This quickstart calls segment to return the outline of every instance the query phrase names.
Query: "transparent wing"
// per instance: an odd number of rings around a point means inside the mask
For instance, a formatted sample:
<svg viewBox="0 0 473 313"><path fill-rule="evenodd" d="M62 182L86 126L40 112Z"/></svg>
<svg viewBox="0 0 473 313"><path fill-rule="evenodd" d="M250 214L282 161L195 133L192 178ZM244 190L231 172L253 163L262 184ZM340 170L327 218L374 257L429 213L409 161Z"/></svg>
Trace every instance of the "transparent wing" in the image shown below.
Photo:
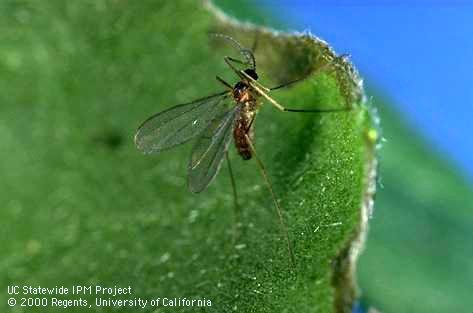
<svg viewBox="0 0 473 313"><path fill-rule="evenodd" d="M225 91L208 97L196 100L190 103L178 105L154 115L144 121L138 129L135 135L135 143L138 149L146 153L156 153L186 142L201 133L215 117L223 113L226 108L225 103L231 98L229 92Z"/></svg>
<svg viewBox="0 0 473 313"><path fill-rule="evenodd" d="M188 185L190 190L197 193L205 190L215 176L217 174L232 137L231 135L234 127L235 119L240 110L240 106L235 107L221 115L216 117L208 126L199 138L192 151L191 157L188 168Z"/></svg>

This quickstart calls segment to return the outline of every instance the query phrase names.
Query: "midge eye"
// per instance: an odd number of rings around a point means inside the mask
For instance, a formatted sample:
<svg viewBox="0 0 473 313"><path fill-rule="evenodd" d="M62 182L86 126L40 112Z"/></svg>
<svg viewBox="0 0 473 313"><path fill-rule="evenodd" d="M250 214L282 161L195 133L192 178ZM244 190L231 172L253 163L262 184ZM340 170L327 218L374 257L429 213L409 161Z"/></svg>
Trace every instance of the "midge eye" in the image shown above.
<svg viewBox="0 0 473 313"><path fill-rule="evenodd" d="M257 155L253 142L254 120L262 97L282 112L302 112L323 113L347 111L351 108L311 109L290 109L283 106L270 96L269 92L287 87L305 79L305 77L268 89L257 81L256 64L252 50L242 47L240 43L228 36L219 34L215 36L226 39L234 45L245 59L241 60L227 56L223 59L229 67L241 79L233 86L218 76L217 80L225 86L227 90L183 104L177 105L154 115L145 120L138 129L135 135L135 143L138 149L145 153L158 153L189 141L197 137L188 166L188 186L191 191L197 193L205 190L218 173L224 159L226 159L230 175L234 197L236 217L240 211L236 194L235 182L228 155L229 144L233 137L237 151L244 160L249 160L254 156L271 196L278 215L282 233L285 240L291 265L295 266L294 256L286 225L282 216L282 210L273 191L271 183L262 162ZM243 66L252 66L242 71L238 68ZM237 236L239 231L234 231Z"/></svg>

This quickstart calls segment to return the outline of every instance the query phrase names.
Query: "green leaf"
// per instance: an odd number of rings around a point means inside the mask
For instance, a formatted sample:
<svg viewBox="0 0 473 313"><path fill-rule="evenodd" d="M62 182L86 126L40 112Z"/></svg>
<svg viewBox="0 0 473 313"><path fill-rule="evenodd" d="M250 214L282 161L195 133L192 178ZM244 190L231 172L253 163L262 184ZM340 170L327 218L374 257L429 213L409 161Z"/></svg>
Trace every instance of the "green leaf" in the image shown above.
<svg viewBox="0 0 473 313"><path fill-rule="evenodd" d="M88 3L55 1L24 3L7 1L0 6L0 27L7 30L0 55L1 83L5 92L0 94L2 152L0 194L3 207L0 218L7 223L2 228L1 276L3 284L54 286L92 285L132 287L132 298L207 298L213 303L204 311L223 312L348 312L355 292L352 274L371 202L375 163L373 153L376 135L363 102L363 91L355 70L345 58L337 58L327 44L307 35L286 35L231 23L192 1L96 1ZM256 122L256 147L268 171L281 204L295 254L296 267L292 267L271 198L254 162L244 162L231 150L242 209L241 234L237 242L233 242L235 225L231 185L225 167L206 193L195 195L187 192L185 178L190 146L184 146L152 156L141 155L134 147L132 138L139 123L155 112L224 89L213 77L220 75L233 84L237 79L223 61L224 54L235 54L230 45L209 39L208 32L224 32L250 47L257 38L256 57L262 84L272 86L311 74L309 78L291 88L273 93L275 99L289 108L323 108L346 107L351 111L326 114L281 113L268 103L263 105ZM195 307L160 307L157 312L196 311ZM94 306L96 295L84 295L95 311L112 311ZM6 294L1 294L0 305L6 310Z"/></svg>

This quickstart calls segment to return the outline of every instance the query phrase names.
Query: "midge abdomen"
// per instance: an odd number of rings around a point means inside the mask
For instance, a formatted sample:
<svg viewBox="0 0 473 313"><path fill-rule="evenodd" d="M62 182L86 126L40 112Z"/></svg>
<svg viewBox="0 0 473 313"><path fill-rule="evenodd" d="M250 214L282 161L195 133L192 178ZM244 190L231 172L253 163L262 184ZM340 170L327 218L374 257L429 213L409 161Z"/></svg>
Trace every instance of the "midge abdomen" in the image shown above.
<svg viewBox="0 0 473 313"><path fill-rule="evenodd" d="M241 113L235 122L235 125L233 133L235 145L236 148L241 157L245 160L251 159L252 155L251 147L245 135L249 135L248 136L252 142L254 138L254 119L256 114L256 110L253 103L246 103L243 107Z"/></svg>

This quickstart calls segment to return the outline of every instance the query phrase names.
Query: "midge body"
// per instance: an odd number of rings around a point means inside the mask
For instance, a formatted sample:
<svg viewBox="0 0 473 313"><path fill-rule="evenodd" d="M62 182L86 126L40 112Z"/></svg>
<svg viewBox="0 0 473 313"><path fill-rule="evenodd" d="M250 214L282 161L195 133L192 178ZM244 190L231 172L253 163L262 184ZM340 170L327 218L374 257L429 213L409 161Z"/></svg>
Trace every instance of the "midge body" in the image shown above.
<svg viewBox="0 0 473 313"><path fill-rule="evenodd" d="M248 82L244 80L237 83L233 88L232 94L236 104L241 106L240 115L236 118L233 135L235 146L241 157L245 160L251 159L252 155L250 144L246 137L253 141L254 137L254 121L260 105L257 100L257 94L254 94ZM246 73L256 80L258 77L255 71L245 70Z"/></svg>
<svg viewBox="0 0 473 313"><path fill-rule="evenodd" d="M193 192L200 192L206 189L218 172L224 158L226 158L231 180L235 203L235 215L239 212L235 182L228 154L229 144L233 136L235 146L240 156L245 160L255 158L273 200L279 219L282 232L285 238L291 263L294 267L294 258L288 233L279 204L273 191L271 183L264 167L256 152L254 144L254 122L262 99L266 100L282 112L304 112L321 113L347 111L347 108L322 109L289 109L282 106L269 95L270 91L286 87L303 79L298 79L273 88L266 88L258 82L255 59L252 50L243 47L235 40L228 36L216 34L216 36L227 40L235 46L245 60L240 60L227 56L223 59L238 77L239 81L233 86L218 76L216 77L228 90L184 104L177 105L154 115L143 122L136 132L135 141L137 148L145 153L157 153L188 141L196 137L198 138L192 150L188 168L188 187Z"/></svg>

